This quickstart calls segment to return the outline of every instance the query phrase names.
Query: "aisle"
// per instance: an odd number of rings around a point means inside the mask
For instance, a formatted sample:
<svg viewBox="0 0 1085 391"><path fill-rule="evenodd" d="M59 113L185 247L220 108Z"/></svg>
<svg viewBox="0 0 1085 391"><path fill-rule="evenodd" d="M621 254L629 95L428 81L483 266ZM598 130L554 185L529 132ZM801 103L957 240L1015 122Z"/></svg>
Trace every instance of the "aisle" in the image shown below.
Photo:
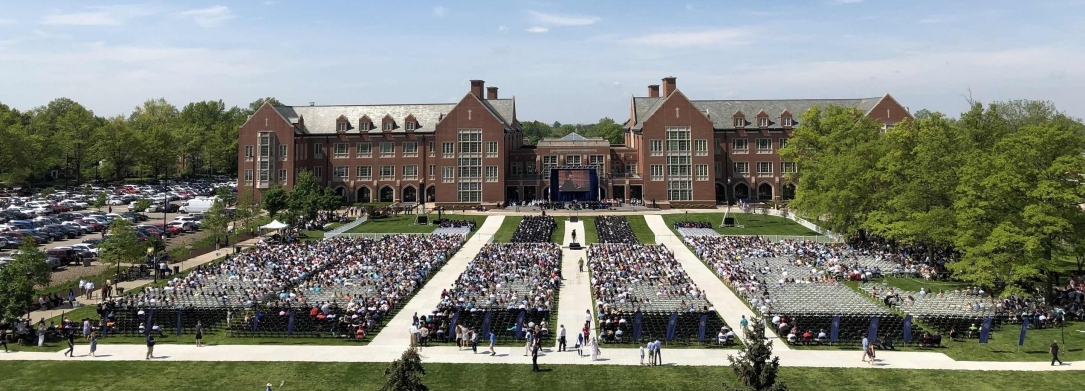
<svg viewBox="0 0 1085 391"><path fill-rule="evenodd" d="M741 316L745 315L748 320L756 318L754 312L723 283L708 266L703 263L682 241L680 236L671 231L660 215L649 215L644 218L660 242L673 252L675 257L681 264L686 273L700 289L704 290L708 299L728 325L735 328L739 327ZM788 350L787 346L781 342L775 345L775 351ZM744 337L741 333L735 332L740 340ZM775 338L775 331L769 330L770 335Z"/></svg>
<svg viewBox="0 0 1085 391"><path fill-rule="evenodd" d="M583 221L573 223L565 221L565 232L562 247L562 265L561 270L564 280L561 288L558 309L558 325L551 325L551 330L556 333L560 325L564 324L566 328L567 344L567 349L571 349L576 343L576 333L580 332L584 323L585 310L591 310L594 318L594 307L591 296L586 249L578 250L572 250L568 247L572 241L572 231L576 230L577 238L582 244L585 236L585 227ZM584 272L578 272L578 262L581 258L585 260ZM555 339L555 350L557 345L557 339Z"/></svg>
<svg viewBox="0 0 1085 391"><path fill-rule="evenodd" d="M440 294L442 290L451 286L468 265L499 229L505 217L501 216L491 216L478 228L477 232L468 239L461 248L413 297L386 325L371 342L369 346L405 348L409 346L410 339L409 330L415 313L422 314L431 314L441 300Z"/></svg>

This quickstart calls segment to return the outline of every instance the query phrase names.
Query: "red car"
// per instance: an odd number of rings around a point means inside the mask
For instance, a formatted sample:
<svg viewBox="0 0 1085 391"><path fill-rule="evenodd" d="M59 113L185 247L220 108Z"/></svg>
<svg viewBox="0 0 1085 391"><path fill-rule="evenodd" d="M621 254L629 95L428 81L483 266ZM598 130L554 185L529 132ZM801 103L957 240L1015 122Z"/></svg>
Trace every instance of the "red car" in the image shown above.
<svg viewBox="0 0 1085 391"><path fill-rule="evenodd" d="M171 234L168 236L175 236L181 234L181 230L179 227L169 226L164 223L158 222L158 223L151 224L161 231L163 229L167 230Z"/></svg>
<svg viewBox="0 0 1085 391"><path fill-rule="evenodd" d="M92 226L95 232L100 232L105 228L104 225L94 220L88 219L77 219L73 221L80 223L85 224Z"/></svg>

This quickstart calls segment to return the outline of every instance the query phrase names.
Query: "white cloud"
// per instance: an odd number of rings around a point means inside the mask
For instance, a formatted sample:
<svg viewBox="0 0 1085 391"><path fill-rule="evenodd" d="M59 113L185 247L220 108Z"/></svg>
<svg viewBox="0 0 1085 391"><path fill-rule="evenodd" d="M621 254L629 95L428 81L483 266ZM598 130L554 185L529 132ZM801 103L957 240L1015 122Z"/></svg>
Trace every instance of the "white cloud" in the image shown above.
<svg viewBox="0 0 1085 391"><path fill-rule="evenodd" d="M508 31L508 27L503 25L499 26L498 27L498 31L501 33L505 33Z"/></svg>
<svg viewBox="0 0 1085 391"><path fill-rule="evenodd" d="M695 7L691 4L688 4L684 7L689 11L695 11Z"/></svg>
<svg viewBox="0 0 1085 391"><path fill-rule="evenodd" d="M673 46L677 47L700 46L707 46L746 43L741 39L750 35L750 31L746 29L741 29L733 28L731 29L718 29L699 31L669 32L652 34L626 39L625 42L633 44L656 46Z"/></svg>
<svg viewBox="0 0 1085 391"><path fill-rule="evenodd" d="M15 21L11 19L0 19L0 26L12 24L16 23L15 22Z"/></svg>
<svg viewBox="0 0 1085 391"><path fill-rule="evenodd" d="M214 27L224 22L235 18L227 6L219 5L200 9L194 9L182 12L179 15L184 18L190 18L199 25L205 27Z"/></svg>
<svg viewBox="0 0 1085 391"><path fill-rule="evenodd" d="M440 6L437 6L433 8L433 12L435 16L439 17L443 17L444 16L448 13L448 9L444 7Z"/></svg>
<svg viewBox="0 0 1085 391"><path fill-rule="evenodd" d="M112 6L102 6L88 7L89 12L47 15L43 18L42 23L48 25L67 25L90 26L116 26L124 24L126 20L138 17L153 15L156 11L148 7L140 5L116 5Z"/></svg>
<svg viewBox="0 0 1085 391"><path fill-rule="evenodd" d="M543 13L535 11L528 11L531 16L532 21L538 24L564 26L581 26L593 24L601 20L599 17L589 16L579 16L552 14Z"/></svg>
<svg viewBox="0 0 1085 391"><path fill-rule="evenodd" d="M545 33L549 31L549 29L545 27L538 26L534 26L524 30L531 33Z"/></svg>

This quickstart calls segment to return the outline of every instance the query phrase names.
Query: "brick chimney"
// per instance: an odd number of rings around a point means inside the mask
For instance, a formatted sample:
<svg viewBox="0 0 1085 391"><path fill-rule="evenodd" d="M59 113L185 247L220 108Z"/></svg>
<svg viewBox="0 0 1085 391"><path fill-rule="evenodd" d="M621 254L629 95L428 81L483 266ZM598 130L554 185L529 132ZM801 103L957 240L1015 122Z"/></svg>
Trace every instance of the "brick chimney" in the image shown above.
<svg viewBox="0 0 1085 391"><path fill-rule="evenodd" d="M487 98L485 99L492 100L497 100L498 98L498 87L487 87Z"/></svg>
<svg viewBox="0 0 1085 391"><path fill-rule="evenodd" d="M484 86L485 82L482 80L471 80L471 94L480 99L484 99L483 91L485 90Z"/></svg>
<svg viewBox="0 0 1085 391"><path fill-rule="evenodd" d="M669 76L662 79L663 85L662 97L667 98L672 93L676 90L676 78L672 76Z"/></svg>
<svg viewBox="0 0 1085 391"><path fill-rule="evenodd" d="M648 97L652 97L654 98L659 97L659 85L649 85L648 88Z"/></svg>

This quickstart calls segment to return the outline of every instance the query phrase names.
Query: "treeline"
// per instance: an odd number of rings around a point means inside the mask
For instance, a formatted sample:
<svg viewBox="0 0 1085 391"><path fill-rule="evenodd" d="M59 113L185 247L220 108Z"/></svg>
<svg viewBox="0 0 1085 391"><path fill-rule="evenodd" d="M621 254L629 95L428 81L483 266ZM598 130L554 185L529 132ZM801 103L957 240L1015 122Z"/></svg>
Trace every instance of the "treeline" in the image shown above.
<svg viewBox="0 0 1085 391"><path fill-rule="evenodd" d="M543 138L562 137L574 132L587 138L597 137L606 139L612 144L624 144L623 125L616 123L612 118L602 118L598 123L592 124L562 124L556 121L551 125L538 121L533 121L521 123L524 132L524 136L528 139L528 144L534 145Z"/></svg>
<svg viewBox="0 0 1085 391"><path fill-rule="evenodd" d="M809 110L780 154L797 165L800 182L792 207L840 233L851 236L875 235L902 243L918 244L959 254L961 258L946 265L959 280L994 289L1004 295L1053 291L1067 260L1076 259L1079 271L1085 260L1085 214L1080 207L1085 197L1082 179L1085 172L1085 128L1081 121L1059 112L1050 102L1012 101L984 106L977 103L957 119L926 111L887 130L856 110L834 107Z"/></svg>
<svg viewBox="0 0 1085 391"><path fill-rule="evenodd" d="M68 98L61 98L23 113L0 103L0 167L0 177L17 184L29 184L62 176L77 181L92 179L118 180L133 174L149 176L170 175L197 175L220 174L235 176L237 169L237 129L264 101L280 104L273 97L253 101L247 108L228 107L221 101L192 102L179 109L164 99L147 100L128 116L101 117Z"/></svg>

